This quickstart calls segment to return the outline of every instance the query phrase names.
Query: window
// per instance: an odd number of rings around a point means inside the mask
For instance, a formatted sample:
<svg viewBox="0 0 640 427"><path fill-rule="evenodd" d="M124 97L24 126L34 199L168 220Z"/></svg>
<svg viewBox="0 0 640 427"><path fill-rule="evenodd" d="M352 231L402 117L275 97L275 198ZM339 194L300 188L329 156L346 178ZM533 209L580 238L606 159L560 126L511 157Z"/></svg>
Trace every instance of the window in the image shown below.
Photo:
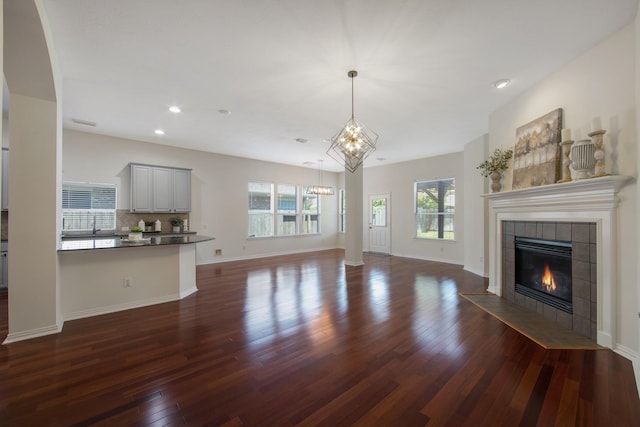
<svg viewBox="0 0 640 427"><path fill-rule="evenodd" d="M248 211L249 216L248 237L260 237L273 235L273 220L274 214L273 197L274 185L271 183L249 182L248 187L249 204Z"/></svg>
<svg viewBox="0 0 640 427"><path fill-rule="evenodd" d="M320 233L320 201L318 195L306 194L307 187L290 184L277 184L258 182L248 182L248 237L288 236L295 235Z"/></svg>
<svg viewBox="0 0 640 427"><path fill-rule="evenodd" d="M455 179L443 179L445 180L424 181L415 183L415 217L416 237L421 238L454 240L455 187Z"/></svg>
<svg viewBox="0 0 640 427"><path fill-rule="evenodd" d="M302 227L301 234L306 234L319 233L319 196L317 195L307 194L307 187L305 187L303 196L302 219Z"/></svg>
<svg viewBox="0 0 640 427"><path fill-rule="evenodd" d="M339 193L338 215L339 217L339 232L344 233L346 229L346 207L345 190L340 188Z"/></svg>
<svg viewBox="0 0 640 427"><path fill-rule="evenodd" d="M62 188L62 207L63 231L110 231L115 232L116 226L116 185L107 184L63 183Z"/></svg>
<svg viewBox="0 0 640 427"><path fill-rule="evenodd" d="M294 235L298 233L297 207L298 203L297 194L297 186L293 185L286 185L280 184L278 187L278 204L277 227L277 235Z"/></svg>

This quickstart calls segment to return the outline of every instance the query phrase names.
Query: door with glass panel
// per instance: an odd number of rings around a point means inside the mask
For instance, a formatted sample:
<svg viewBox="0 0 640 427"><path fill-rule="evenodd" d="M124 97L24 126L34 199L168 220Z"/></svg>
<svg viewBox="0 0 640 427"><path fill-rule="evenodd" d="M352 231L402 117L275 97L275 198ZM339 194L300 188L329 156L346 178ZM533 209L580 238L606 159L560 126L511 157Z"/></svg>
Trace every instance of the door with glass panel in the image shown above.
<svg viewBox="0 0 640 427"><path fill-rule="evenodd" d="M389 219L390 205L390 197L388 193L381 195L369 195L369 251L372 252L390 254L390 223Z"/></svg>

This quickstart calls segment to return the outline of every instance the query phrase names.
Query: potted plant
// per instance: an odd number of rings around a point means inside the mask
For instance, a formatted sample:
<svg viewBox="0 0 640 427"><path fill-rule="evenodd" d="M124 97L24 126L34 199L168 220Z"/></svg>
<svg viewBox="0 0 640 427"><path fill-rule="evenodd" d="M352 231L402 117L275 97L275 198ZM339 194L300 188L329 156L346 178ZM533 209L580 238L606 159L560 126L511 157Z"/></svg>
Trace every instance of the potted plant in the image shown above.
<svg viewBox="0 0 640 427"><path fill-rule="evenodd" d="M491 186L492 192L499 192L501 188L501 182L502 174L508 167L508 162L513 156L513 149L502 150L501 148L496 148L491 156L486 160L476 167L484 177L491 177Z"/></svg>
<svg viewBox="0 0 640 427"><path fill-rule="evenodd" d="M131 229L128 236L129 241L138 241L142 240L143 236L143 230L139 227L138 226L131 228Z"/></svg>
<svg viewBox="0 0 640 427"><path fill-rule="evenodd" d="M183 223L183 220L180 218L175 217L170 220L170 222L173 228L172 231L175 233L180 233L180 228Z"/></svg>
<svg viewBox="0 0 640 427"><path fill-rule="evenodd" d="M145 225L145 230L143 231L149 232L153 231L153 230L155 223L154 221L144 221Z"/></svg>

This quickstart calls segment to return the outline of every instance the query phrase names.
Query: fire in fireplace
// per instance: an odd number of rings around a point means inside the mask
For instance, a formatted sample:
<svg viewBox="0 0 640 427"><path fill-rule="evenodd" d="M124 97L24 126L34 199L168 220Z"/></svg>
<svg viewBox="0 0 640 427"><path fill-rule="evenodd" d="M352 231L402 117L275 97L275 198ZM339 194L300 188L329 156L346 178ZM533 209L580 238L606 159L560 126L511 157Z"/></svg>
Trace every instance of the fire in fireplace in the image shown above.
<svg viewBox="0 0 640 427"><path fill-rule="evenodd" d="M568 313L573 313L572 296L572 271L571 258L572 246L570 242L566 242L515 237L515 291Z"/></svg>

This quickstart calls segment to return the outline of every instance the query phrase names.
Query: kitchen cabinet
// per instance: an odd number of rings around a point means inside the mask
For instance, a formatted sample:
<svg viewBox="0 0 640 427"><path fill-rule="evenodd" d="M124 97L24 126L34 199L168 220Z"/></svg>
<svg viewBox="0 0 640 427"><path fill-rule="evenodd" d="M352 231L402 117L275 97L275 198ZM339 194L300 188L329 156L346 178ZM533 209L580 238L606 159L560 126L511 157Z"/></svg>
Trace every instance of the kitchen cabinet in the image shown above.
<svg viewBox="0 0 640 427"><path fill-rule="evenodd" d="M147 165L131 163L131 199L130 212L191 212L191 170L187 169Z"/></svg>
<svg viewBox="0 0 640 427"><path fill-rule="evenodd" d="M2 148L2 172L1 176L2 184L0 191L1 191L1 210L8 210L8 178L9 174L8 170L9 166L9 150L6 148Z"/></svg>

